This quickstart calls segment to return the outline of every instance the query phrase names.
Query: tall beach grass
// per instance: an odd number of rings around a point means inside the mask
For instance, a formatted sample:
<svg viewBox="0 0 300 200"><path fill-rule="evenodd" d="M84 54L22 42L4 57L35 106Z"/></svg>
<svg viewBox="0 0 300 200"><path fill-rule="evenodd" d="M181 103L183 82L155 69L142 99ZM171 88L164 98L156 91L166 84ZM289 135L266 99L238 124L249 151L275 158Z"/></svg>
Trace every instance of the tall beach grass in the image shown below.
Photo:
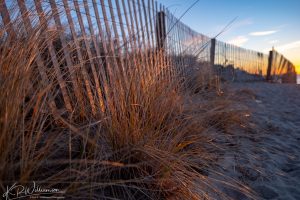
<svg viewBox="0 0 300 200"><path fill-rule="evenodd" d="M122 71L120 66L113 65L112 71L101 70L101 58L87 59L81 64L75 56L73 70L66 70L63 49L59 44L59 31L46 29L41 25L36 26L29 32L24 32L17 19L13 24L16 31L14 37L6 34L7 27L1 27L0 34L0 181L1 191L15 182L25 184L35 181L47 187L55 187L65 191L65 198L96 199L229 199L216 185L222 184L250 195L250 191L236 181L226 182L217 161L221 156L221 152L227 148L223 141L230 138L229 126L242 123L239 112L229 109L231 102L220 89L218 79L214 75L209 65L196 63L186 75L177 74L170 80L164 78L169 71L163 71L165 63L160 62L166 55L154 49L148 61L153 63L145 75L145 63L138 52L133 52L129 60L119 57L117 63L125 63L127 71ZM53 43L59 61L60 75L55 69L49 55L48 43ZM90 66L92 62L98 59L97 71L101 87L100 97ZM70 113L66 108L60 80L65 80L65 89L73 106ZM82 43L79 37L80 41L68 40L68 48L73 52L77 52L76 45ZM41 70L36 62L39 58L43 59L45 68ZM72 83L71 75L79 82L76 88ZM75 91L81 93L81 99L76 98ZM85 49L81 48L83 56L87 58ZM85 70L87 74L88 80L82 75ZM101 98L105 104L101 109ZM90 84L91 92L86 88ZM91 106L91 101L94 102L95 107Z"/></svg>

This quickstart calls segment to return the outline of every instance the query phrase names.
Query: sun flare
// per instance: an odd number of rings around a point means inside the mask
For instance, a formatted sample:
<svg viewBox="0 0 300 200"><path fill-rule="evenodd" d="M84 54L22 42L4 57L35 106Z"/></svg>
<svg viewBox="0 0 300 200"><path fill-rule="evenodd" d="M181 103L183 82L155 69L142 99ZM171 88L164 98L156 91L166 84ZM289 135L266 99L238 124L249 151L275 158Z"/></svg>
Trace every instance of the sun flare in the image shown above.
<svg viewBox="0 0 300 200"><path fill-rule="evenodd" d="M300 74L300 64L299 64L297 65L296 65L295 69L296 67L296 73L299 74Z"/></svg>

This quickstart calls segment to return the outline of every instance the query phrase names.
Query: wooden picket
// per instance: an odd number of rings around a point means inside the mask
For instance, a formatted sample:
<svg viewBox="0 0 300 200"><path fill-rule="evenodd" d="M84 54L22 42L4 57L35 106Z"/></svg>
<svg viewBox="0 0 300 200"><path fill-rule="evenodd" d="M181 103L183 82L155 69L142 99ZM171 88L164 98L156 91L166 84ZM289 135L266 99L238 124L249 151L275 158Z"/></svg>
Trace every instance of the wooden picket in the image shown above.
<svg viewBox="0 0 300 200"><path fill-rule="evenodd" d="M65 81L63 78L63 76L59 66L60 66L56 53L54 49L53 42L52 44L51 36L49 36L47 31L44 32L45 38L50 38L46 40L47 42L48 49L50 54L53 65L54 68L56 73L56 77L60 86L65 104L66 108L68 112L72 112L73 110L73 106L71 105L71 101L69 95L67 91L67 86ZM47 30L47 20L41 4L40 0L34 0L35 5L38 15L40 21L40 25L41 27L45 27Z"/></svg>
<svg viewBox="0 0 300 200"><path fill-rule="evenodd" d="M95 103L93 95L89 78L85 65L83 61L84 60L83 57L78 40L73 20L71 16L69 5L67 0L63 0L64 7L66 12L66 17L67 15L68 22L71 32L74 42L78 58L81 71L81 72L83 76L84 82L86 88L89 101L91 106L92 114L94 115L96 114L96 110Z"/></svg>

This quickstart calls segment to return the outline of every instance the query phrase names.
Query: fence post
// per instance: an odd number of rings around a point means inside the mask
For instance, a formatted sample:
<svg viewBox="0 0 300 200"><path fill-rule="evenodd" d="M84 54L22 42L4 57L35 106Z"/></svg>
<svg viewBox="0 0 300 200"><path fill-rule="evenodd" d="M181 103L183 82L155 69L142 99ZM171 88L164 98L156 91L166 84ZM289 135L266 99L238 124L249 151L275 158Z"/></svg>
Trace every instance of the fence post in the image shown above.
<svg viewBox="0 0 300 200"><path fill-rule="evenodd" d="M274 49L272 49L269 53L268 65L267 72L266 80L269 81L271 80L271 75L272 65L273 59Z"/></svg>
<svg viewBox="0 0 300 200"><path fill-rule="evenodd" d="M211 38L211 42L210 55L210 63L212 67L214 66L215 62L215 50L216 40L214 37L212 40Z"/></svg>
<svg viewBox="0 0 300 200"><path fill-rule="evenodd" d="M162 79L163 78L164 80L166 74L165 70L166 66L165 53L165 44L164 46L166 39L166 30L165 15L164 10L163 12L162 7L160 4L160 9L161 11L157 12L156 21L156 35L157 47L158 57L160 61L159 68L159 73Z"/></svg>
<svg viewBox="0 0 300 200"><path fill-rule="evenodd" d="M165 40L166 38L166 30L165 17L165 13L162 11L161 11L157 13L157 18L156 29L156 33L157 45L158 49L163 49Z"/></svg>

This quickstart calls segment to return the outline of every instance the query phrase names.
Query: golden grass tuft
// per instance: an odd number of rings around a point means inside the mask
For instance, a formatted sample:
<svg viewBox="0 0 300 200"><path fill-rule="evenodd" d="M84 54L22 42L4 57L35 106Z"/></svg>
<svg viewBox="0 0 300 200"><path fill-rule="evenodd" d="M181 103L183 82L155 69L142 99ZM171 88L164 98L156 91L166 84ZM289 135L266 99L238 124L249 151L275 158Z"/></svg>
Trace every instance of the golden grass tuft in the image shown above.
<svg viewBox="0 0 300 200"><path fill-rule="evenodd" d="M106 113L97 108L94 115L91 107L74 106L72 113L66 113L57 76L50 61L44 60L49 63L46 72L48 79L46 83L42 77L36 62L39 52L47 52L46 44L47 40L54 41L59 36L53 31L50 38L44 38L44 30L39 26L26 35L20 31L12 41L4 33L5 29L1 29L0 80L0 152L0 187L4 190L8 184L16 182L25 183L35 181L46 186L59 188L66 191L65 196L89 199L203 199L228 198L216 185L225 177L218 169L217 161L220 156L220 149L227 149L219 141L227 137L224 133L232 123L238 123L238 113L228 108L230 101L221 95L218 83L208 66L203 66L203 71L199 70L185 77L185 82L176 76L171 82L156 74L150 79L143 79L140 70L133 70L127 74L129 84L121 84L124 75L115 71L109 82L110 86L107 94L110 99L106 103ZM229 184L223 184L249 194L249 190L233 181ZM134 62L128 62L128 69L143 69L143 62L137 61L135 66L129 66ZM67 90L71 95L71 102L76 102L71 84L67 84ZM83 95L83 105L89 105L89 98ZM70 73L65 72L60 78L69 80ZM79 90L85 94L84 84L79 84ZM78 80L83 80L78 70L75 74ZM95 91L92 92L96 103L98 98ZM53 109L54 103L63 109ZM219 181L210 174L222 177ZM160 68L161 63L157 62L155 68ZM74 46L73 41L69 41L69 46ZM79 117L80 113L86 113L83 117Z"/></svg>

